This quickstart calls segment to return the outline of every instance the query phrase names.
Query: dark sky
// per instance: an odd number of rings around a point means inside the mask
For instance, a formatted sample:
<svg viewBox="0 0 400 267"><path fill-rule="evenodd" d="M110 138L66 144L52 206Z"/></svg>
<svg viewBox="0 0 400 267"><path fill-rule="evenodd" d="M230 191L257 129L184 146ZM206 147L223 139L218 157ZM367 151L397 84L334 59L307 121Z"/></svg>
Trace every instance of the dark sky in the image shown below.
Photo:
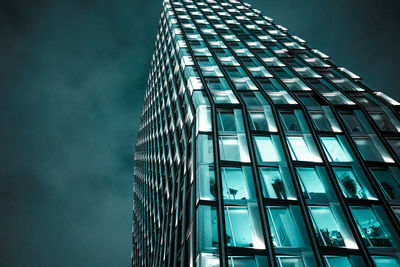
<svg viewBox="0 0 400 267"><path fill-rule="evenodd" d="M130 262L132 183L134 144L162 1L106 0L52 0L0 0L0 137L0 206L2 214L0 221L0 266L128 266ZM348 68L364 78L373 89L381 90L400 99L400 91L398 87L400 54L398 50L400 17L399 1L381 1L309 0L305 1L277 0L249 1L277 22L308 41L310 45L332 56L337 64Z"/></svg>

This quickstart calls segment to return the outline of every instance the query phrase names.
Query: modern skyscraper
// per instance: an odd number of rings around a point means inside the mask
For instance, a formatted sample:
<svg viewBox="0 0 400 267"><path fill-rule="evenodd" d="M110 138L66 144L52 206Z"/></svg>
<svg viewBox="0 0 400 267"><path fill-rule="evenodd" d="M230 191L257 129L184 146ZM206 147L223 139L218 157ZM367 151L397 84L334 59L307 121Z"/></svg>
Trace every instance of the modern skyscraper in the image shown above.
<svg viewBox="0 0 400 267"><path fill-rule="evenodd" d="M383 93L372 91L361 82L359 77L346 69L335 66L324 53L307 46L305 42L245 3L235 0L178 1L164 1L148 82L135 152L132 265L137 266L334 266L399 266L400 244L400 104Z"/></svg>

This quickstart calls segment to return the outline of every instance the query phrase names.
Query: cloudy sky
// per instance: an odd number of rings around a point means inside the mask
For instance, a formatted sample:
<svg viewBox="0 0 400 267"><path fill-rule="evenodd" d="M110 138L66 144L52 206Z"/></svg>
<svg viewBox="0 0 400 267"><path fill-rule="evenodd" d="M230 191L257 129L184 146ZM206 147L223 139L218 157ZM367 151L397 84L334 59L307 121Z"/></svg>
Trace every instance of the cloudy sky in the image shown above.
<svg viewBox="0 0 400 267"><path fill-rule="evenodd" d="M153 45L161 7L161 1L109 0L0 0L0 119L2 127L0 131L0 206L3 215L0 220L0 266L128 266L130 262L132 183L134 145ZM398 85L400 53L398 48L400 17L399 1L389 0L379 3L375 1L317 0L292 1L288 0L253 0L249 2L295 34L308 41L310 45L330 55L338 65L346 67L364 78L368 85L400 99Z"/></svg>

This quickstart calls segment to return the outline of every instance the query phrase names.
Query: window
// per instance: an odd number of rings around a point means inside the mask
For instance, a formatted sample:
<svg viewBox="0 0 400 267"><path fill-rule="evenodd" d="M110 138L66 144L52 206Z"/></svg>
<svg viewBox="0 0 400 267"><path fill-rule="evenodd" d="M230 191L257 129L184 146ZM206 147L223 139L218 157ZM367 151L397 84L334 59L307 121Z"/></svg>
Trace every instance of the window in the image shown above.
<svg viewBox="0 0 400 267"><path fill-rule="evenodd" d="M368 247L392 247L392 241L390 237L390 233L385 230L373 211L370 207L351 207L351 211L357 223L360 232L365 242Z"/></svg>
<svg viewBox="0 0 400 267"><path fill-rule="evenodd" d="M242 114L241 110L237 109L233 110L221 110L217 111L217 123L218 131L219 133L226 132L230 132L234 133L239 132L243 132L244 130Z"/></svg>
<svg viewBox="0 0 400 267"><path fill-rule="evenodd" d="M398 180L393 174L391 170L386 168L371 168L371 171L376 179L380 185L383 192L384 192L387 199L400 199L400 184ZM397 177L399 177L398 175L400 174L398 168L396 168Z"/></svg>
<svg viewBox="0 0 400 267"><path fill-rule="evenodd" d="M327 200L326 191L325 187L320 177L315 168L307 168L303 167L305 168L297 168L297 173L300 178L303 192L304 196L305 194L306 199L319 200Z"/></svg>
<svg viewBox="0 0 400 267"><path fill-rule="evenodd" d="M222 78L206 78L206 82L210 90L214 100L217 104L221 103L221 104L225 103L229 104L230 103L234 104L239 103L230 87L227 82L226 79Z"/></svg>
<svg viewBox="0 0 400 267"><path fill-rule="evenodd" d="M384 160L381 154L377 149L372 141L369 137L354 137L353 139L356 145L364 160L371 161L384 161Z"/></svg>
<svg viewBox="0 0 400 267"><path fill-rule="evenodd" d="M301 233L288 207L267 207L268 216L270 228L272 236L272 240L275 247L304 247L304 242Z"/></svg>
<svg viewBox="0 0 400 267"><path fill-rule="evenodd" d="M395 153L396 153L399 158L400 158L400 138L387 138L387 140Z"/></svg>
<svg viewBox="0 0 400 267"><path fill-rule="evenodd" d="M293 160L304 161L321 162L321 160L318 155L316 151L312 152L309 147L306 143L304 137L298 136L290 136L286 138L289 146L291 155Z"/></svg>
<svg viewBox="0 0 400 267"><path fill-rule="evenodd" d="M251 195L253 195L253 187L251 171L250 167L236 168L224 167L226 168L221 168L221 172L223 189L223 195L224 199L235 200L243 200L251 198Z"/></svg>
<svg viewBox="0 0 400 267"><path fill-rule="evenodd" d="M197 61L200 67L201 71L204 76L218 77L222 77L223 75L221 71L217 65L215 61L212 57L197 57Z"/></svg>
<svg viewBox="0 0 400 267"><path fill-rule="evenodd" d="M241 247L254 247L253 238L255 233L254 232L253 225L247 208L237 207L225 207L225 214L226 236L226 242L228 246Z"/></svg>
<svg viewBox="0 0 400 267"><path fill-rule="evenodd" d="M351 267L356 265L351 264L350 260L348 257L340 256L324 256L325 260L328 267Z"/></svg>
<svg viewBox="0 0 400 267"><path fill-rule="evenodd" d="M285 256L277 256L277 260L278 264L279 267L305 267L305 265L302 258L301 257Z"/></svg>
<svg viewBox="0 0 400 267"><path fill-rule="evenodd" d="M240 67L226 67L225 69L229 77L237 90L257 90L257 88L255 85L248 76L244 70Z"/></svg>
<svg viewBox="0 0 400 267"><path fill-rule="evenodd" d="M254 140L256 147L257 154L260 161L265 162L275 162L280 160L280 158L277 150L273 142L272 141L271 137L256 136L255 135Z"/></svg>
<svg viewBox="0 0 400 267"><path fill-rule="evenodd" d="M261 85L262 89L268 92L275 92L284 91L284 89L279 83L276 79L258 79L259 84Z"/></svg>
<svg viewBox="0 0 400 267"><path fill-rule="evenodd" d="M351 133L365 133L366 131L366 129L364 127L355 115L356 114L350 113L342 113L341 116L345 122L345 123L347 127Z"/></svg>
<svg viewBox="0 0 400 267"><path fill-rule="evenodd" d="M380 130L383 131L397 132L397 129L393 124L389 118L386 114L382 112L378 112L374 113L370 112L369 114L373 119Z"/></svg>
<svg viewBox="0 0 400 267"><path fill-rule="evenodd" d="M354 161L344 145L342 144L341 140L339 140L335 137L321 137L322 144L324 148L324 150L330 162L349 162Z"/></svg>
<svg viewBox="0 0 400 267"><path fill-rule="evenodd" d="M400 267L400 263L399 263L398 259L394 258L395 257L383 256L372 256L374 262L377 267Z"/></svg>
<svg viewBox="0 0 400 267"><path fill-rule="evenodd" d="M198 225L197 229L198 233L197 234L199 245L199 251L209 251L214 249L218 249L218 243L219 245L218 236L217 216L216 207L212 206L200 205L197 211L197 225Z"/></svg>
<svg viewBox="0 0 400 267"><path fill-rule="evenodd" d="M221 160L234 161L249 162L249 158L247 148L247 144L244 136L220 136L219 138L220 156Z"/></svg>
<svg viewBox="0 0 400 267"><path fill-rule="evenodd" d="M371 195L367 188L360 183L359 179L357 179L352 168L334 168L334 172L337 179L340 185L341 189L343 193L347 198L362 199L376 199L371 196ZM360 178L360 175L357 175L358 178Z"/></svg>
<svg viewBox="0 0 400 267"><path fill-rule="evenodd" d="M338 224L329 207L310 207L310 209L314 224L319 244L322 246L341 247L345 247L344 239Z"/></svg>
<svg viewBox="0 0 400 267"><path fill-rule="evenodd" d="M257 255L258 256L229 256L228 259L228 266L231 267L260 267L267 266L267 260L265 256L261 256Z"/></svg>
<svg viewBox="0 0 400 267"><path fill-rule="evenodd" d="M250 111L249 113L251 128L252 130L261 131L268 131L268 125L266 117L263 111Z"/></svg>
<svg viewBox="0 0 400 267"><path fill-rule="evenodd" d="M259 106L257 107L264 106L269 106L268 102L265 99L260 92L244 92L246 93L241 93L241 95L247 107L254 107Z"/></svg>
<svg viewBox="0 0 400 267"><path fill-rule="evenodd" d="M216 198L216 191L215 184L214 169L212 166L206 165L201 165L197 167L197 180L198 178L197 187L198 198L206 200L215 200Z"/></svg>
<svg viewBox="0 0 400 267"><path fill-rule="evenodd" d="M264 198L287 199L296 199L294 191L293 186L290 180L290 173L278 167L263 167L259 168L260 174L262 181L262 187L264 194Z"/></svg>
<svg viewBox="0 0 400 267"><path fill-rule="evenodd" d="M283 125L286 131L291 131L300 132L301 130L300 125L294 113L292 112L280 112L279 114L283 123Z"/></svg>

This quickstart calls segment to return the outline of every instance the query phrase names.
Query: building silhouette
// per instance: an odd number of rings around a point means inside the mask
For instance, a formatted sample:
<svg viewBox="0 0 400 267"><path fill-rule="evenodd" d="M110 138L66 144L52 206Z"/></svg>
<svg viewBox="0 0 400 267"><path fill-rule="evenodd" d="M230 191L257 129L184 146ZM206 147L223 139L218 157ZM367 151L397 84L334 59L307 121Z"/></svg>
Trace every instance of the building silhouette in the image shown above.
<svg viewBox="0 0 400 267"><path fill-rule="evenodd" d="M325 54L308 46L303 40L241 1L164 1L154 50L135 151L133 215L133 237L132 266L339 266L399 266L400 168L400 104L384 94L367 88L358 76L344 68L335 66Z"/></svg>

